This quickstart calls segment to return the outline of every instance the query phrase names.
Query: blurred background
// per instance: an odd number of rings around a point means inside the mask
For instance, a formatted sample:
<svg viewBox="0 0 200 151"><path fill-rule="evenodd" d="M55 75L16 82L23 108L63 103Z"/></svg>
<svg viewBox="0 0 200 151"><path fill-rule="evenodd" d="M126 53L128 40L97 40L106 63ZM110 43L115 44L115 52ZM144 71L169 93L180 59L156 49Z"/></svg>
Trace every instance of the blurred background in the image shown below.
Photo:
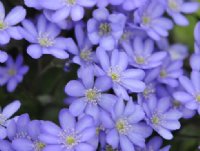
<svg viewBox="0 0 200 151"><path fill-rule="evenodd" d="M21 109L19 110L18 114L28 113L32 119L50 120L56 122L57 122L57 116L60 109L66 106L64 102L66 95L64 92L64 88L66 84L69 80L77 78L76 73L78 66L74 65L68 66L68 62L56 59L50 56L44 56L37 60L30 58L26 53L26 48L28 44L26 41L16 41L12 40L10 44L6 46L0 46L0 49L5 50L15 58L19 53L23 54L25 63L31 68L28 73L25 77L22 83L18 85L18 86L14 93L8 93L5 87L0 87L0 106L4 106L9 103L16 99L21 101L22 105ZM172 146L171 151L196 151L200 143L200 118L198 115L193 118L189 120L181 120L182 125L182 129L175 132L175 138L171 141L166 141L165 144L171 144ZM170 33L170 43L181 43L187 45L191 55L194 49L194 43L193 32L195 25L200 19L200 9L196 14L190 15L186 15L190 22L190 25L187 27L180 27L176 26ZM17 5L24 5L22 0L2 0L6 8L7 13L11 8ZM38 14L39 12L29 8L27 12L28 12L28 17L32 17ZM69 36L72 35L73 31L66 31L62 34ZM188 65L188 59L185 63L185 67L190 73L190 69Z"/></svg>

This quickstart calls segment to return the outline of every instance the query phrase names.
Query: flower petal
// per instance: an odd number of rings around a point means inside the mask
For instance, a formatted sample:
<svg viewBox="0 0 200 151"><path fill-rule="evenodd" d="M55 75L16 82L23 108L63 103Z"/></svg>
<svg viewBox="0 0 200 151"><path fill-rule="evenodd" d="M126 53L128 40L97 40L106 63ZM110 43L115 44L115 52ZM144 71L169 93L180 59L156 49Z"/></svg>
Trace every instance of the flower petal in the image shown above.
<svg viewBox="0 0 200 151"><path fill-rule="evenodd" d="M12 9L6 17L5 20L5 22L9 24L10 26L15 25L19 23L23 20L24 20L24 19L26 15L26 11L23 7L19 6L16 6L16 7Z"/></svg>

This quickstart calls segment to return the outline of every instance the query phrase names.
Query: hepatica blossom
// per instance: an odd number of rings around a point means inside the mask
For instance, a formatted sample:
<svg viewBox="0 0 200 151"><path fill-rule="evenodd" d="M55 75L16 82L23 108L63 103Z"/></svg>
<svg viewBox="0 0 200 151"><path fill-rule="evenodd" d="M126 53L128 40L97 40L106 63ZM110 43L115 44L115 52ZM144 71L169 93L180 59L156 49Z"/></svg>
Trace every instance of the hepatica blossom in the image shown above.
<svg viewBox="0 0 200 151"><path fill-rule="evenodd" d="M156 98L152 97L146 103L145 102L143 106L146 116L146 120L147 124L151 126L154 130L164 138L167 139L172 139L173 137L171 131L174 130L180 129L180 122L178 121L181 117L182 116L181 112L178 111L170 108L170 102L168 98L167 97L157 100Z"/></svg>
<svg viewBox="0 0 200 151"><path fill-rule="evenodd" d="M135 18L134 20L136 24L139 24L143 31L144 30L145 30L149 36L155 40L160 40L162 36L163 37L167 37L168 35L168 30L172 29L173 25L173 24L170 19L166 18L162 16L164 12L165 8L162 5L162 4L157 1L151 0L153 1L150 1L145 5L136 11L135 10L134 17Z"/></svg>
<svg viewBox="0 0 200 151"><path fill-rule="evenodd" d="M160 66L161 65L164 58L166 57L167 53L165 52L153 52L155 48L154 49L154 44L152 40L148 39L143 42L142 38L138 37L136 37L133 42L133 44L128 43L124 43L123 45L125 50L129 56L130 60L130 65L132 65L135 67L143 69L149 69ZM133 45L133 49L132 47L131 45Z"/></svg>
<svg viewBox="0 0 200 151"><path fill-rule="evenodd" d="M85 1L79 0L60 0L56 1L52 0L47 0L49 1L41 1L39 2L42 7L49 10L54 11L49 13L53 14L52 15L52 21L57 22L61 21L69 17L71 17L73 21L77 21L81 20L84 16L84 7L91 7L95 5L96 4L96 0L83 0Z"/></svg>
<svg viewBox="0 0 200 151"><path fill-rule="evenodd" d="M69 55L68 54L65 50L67 49L67 39L63 37L59 37L58 35L60 34L60 28L58 27L53 23L49 23L42 14L41 16L38 17L37 21L37 25L33 25L35 24L29 20L25 20L22 22L23 28L21 27L19 30L24 39L31 43L31 45L27 47L27 52L32 58L36 59L40 58L43 54L50 54L56 57L57 58L64 59L68 58Z"/></svg>
<svg viewBox="0 0 200 151"><path fill-rule="evenodd" d="M176 24L183 26L187 26L189 23L189 22L186 17L181 13L184 13L189 14L197 11L199 7L199 4L196 2L185 2L185 0L166 0L168 1L163 1L164 4L165 2L165 7L167 7L167 12L171 17L172 15L172 17Z"/></svg>
<svg viewBox="0 0 200 151"><path fill-rule="evenodd" d="M113 50L111 55L110 57L106 51L102 49L98 49L97 52L97 58L99 59L101 67L101 68L96 69L99 71L97 71L98 76L105 76L109 77L112 81L112 87L114 91L118 96L122 96L125 99L129 99L127 91L129 90L131 92L142 92L145 88L145 83L141 81L143 80L145 74L143 70L137 69L128 69L128 57L125 52L120 52L117 50Z"/></svg>
<svg viewBox="0 0 200 151"><path fill-rule="evenodd" d="M18 1L13 2L4 0L0 4L0 102L4 107L0 111L0 151L166 151L173 150L177 146L171 146L168 141L180 134L190 135L185 129L178 131L182 127L190 127L190 122L182 122L181 117L185 120L196 117L200 112L200 21L196 25L194 32L194 51L188 46L178 41L184 33L179 34L179 26L189 26L190 20L185 14L197 13L192 17L191 29L198 16L199 3L185 0L25 0L20 2L25 8L18 5ZM12 115L21 107L20 101L14 101L6 106L4 105L8 99L15 97L23 101L25 105L22 104L23 111L31 112L31 114L25 113L16 116ZM185 33L184 40L190 38L189 33ZM58 122L54 117L58 112ZM190 55L189 63L185 62ZM23 82L24 76L30 71ZM65 101L58 104L60 99ZM39 117L39 119L32 119L32 117ZM63 109L59 108L63 105Z"/></svg>
<svg viewBox="0 0 200 151"><path fill-rule="evenodd" d="M16 88L18 84L18 83L22 82L23 78L24 75L28 72L29 68L28 66L24 65L23 64L23 59L22 55L19 55L16 59L16 63L11 56L8 59L6 63L6 67L2 66L0 68L1 73L0 74L0 85L2 86L7 84L7 89L9 92L13 92Z"/></svg>
<svg viewBox="0 0 200 151"><path fill-rule="evenodd" d="M152 129L145 124L146 123L140 122L144 119L145 115L142 109L139 105L134 104L131 99L126 106L124 102L121 98L116 103L113 109L110 114L106 113L102 114L101 119L102 117L104 127L108 129L106 140L113 148L118 148L119 145L122 151L123 150L135 150L135 146L145 147L145 138L152 134Z"/></svg>
<svg viewBox="0 0 200 151"><path fill-rule="evenodd" d="M22 37L18 31L18 26L15 26L19 23L25 18L26 14L26 10L21 6L17 6L12 9L6 16L5 11L5 9L2 2L0 0L0 45L4 45L9 43L11 37L12 38L18 40L22 39Z"/></svg>
<svg viewBox="0 0 200 151"><path fill-rule="evenodd" d="M75 27L75 34L77 42L77 46L75 43L72 39L68 40L68 51L74 55L73 62L80 65L81 66L88 66L94 63L96 58L96 55L94 51L93 50L92 46L93 46L87 36L86 32L84 31L85 25L82 23L77 23Z"/></svg>
<svg viewBox="0 0 200 151"><path fill-rule="evenodd" d="M93 119L89 116L88 115L84 116L77 121L76 121L75 117L70 114L68 110L64 109L62 111L61 109L59 116L59 120L61 127L58 126L53 123L49 122L47 122L43 123L42 127L42 131L43 131L39 137L41 141L45 142L47 144L43 151L55 150L58 151L66 150L83 151L87 150L90 151L95 151L95 148L90 144L89 140L93 138L95 138L96 130L95 128Z"/></svg>
<svg viewBox="0 0 200 151"><path fill-rule="evenodd" d="M99 117L100 109L101 108L108 110L113 106L117 98L113 95L104 93L105 92L111 88L111 80L107 77L106 76L98 77L94 82L94 76L91 69L83 69L83 71L81 71L81 80L73 80L68 83L65 88L65 91L68 95L72 97L76 97L76 98L72 103L69 108L70 112L74 115L77 116L84 112L92 116L96 119ZM87 79L85 78L87 75Z"/></svg>
<svg viewBox="0 0 200 151"><path fill-rule="evenodd" d="M103 8L98 8L100 9L94 10L93 14L93 18L88 21L87 26L88 35L90 40L93 44L98 44L103 48L106 50L110 50L114 49L123 32L124 26L125 26L126 18L123 14L118 13L114 14L109 14L109 12L107 9Z"/></svg>

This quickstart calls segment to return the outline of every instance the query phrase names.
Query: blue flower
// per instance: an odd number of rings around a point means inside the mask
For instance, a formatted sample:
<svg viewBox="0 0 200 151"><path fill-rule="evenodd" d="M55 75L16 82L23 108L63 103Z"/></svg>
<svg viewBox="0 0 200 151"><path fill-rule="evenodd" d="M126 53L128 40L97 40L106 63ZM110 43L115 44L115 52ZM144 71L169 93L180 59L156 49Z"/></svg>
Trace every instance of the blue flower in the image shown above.
<svg viewBox="0 0 200 151"><path fill-rule="evenodd" d="M106 50L113 50L117 44L117 42L121 37L121 36L123 33L124 25L125 27L126 18L123 14L117 13L113 14L109 14L108 10L104 8L100 8L93 11L93 18L89 19L87 23L87 26L88 36L91 42L96 45L99 44L100 46L101 47Z"/></svg>
<svg viewBox="0 0 200 151"><path fill-rule="evenodd" d="M170 46L169 46L168 50L171 58L173 60L183 60L187 58L189 54L188 55L188 50L187 46L186 46L182 44L176 43L178 44L174 44Z"/></svg>
<svg viewBox="0 0 200 151"><path fill-rule="evenodd" d="M94 76L93 72L91 68L85 68L80 71L80 76L81 80L73 80L68 83L65 88L65 92L69 95L67 96L75 97L75 99L74 99L69 107L70 112L74 115L77 116L83 113L84 112L92 116L96 119L100 118L99 117L100 109L101 108L108 110L113 106L115 102L117 97L113 95L104 93L105 92L111 88L111 80L107 77L105 76L97 77L95 81L94 80Z"/></svg>
<svg viewBox="0 0 200 151"><path fill-rule="evenodd" d="M76 55L73 58L73 62L80 65L81 66L88 66L94 63L94 62L96 58L95 53L92 48L93 46L87 36L87 34L84 30L85 26L85 24L81 23L77 23L75 26L75 35L77 43L77 46L75 43L72 39L68 38L68 48L67 50L74 55Z"/></svg>
<svg viewBox="0 0 200 151"><path fill-rule="evenodd" d="M144 78L145 74L143 70L131 68L129 70L128 65L128 57L125 52L120 52L117 50L113 50L111 54L111 56L104 50L100 48L96 50L97 56L97 57L99 60L101 68L97 66L96 67L96 72L97 76L105 76L109 77L112 81L112 87L114 91L117 95L122 97L127 100L129 99L128 92L127 93L128 89L130 92L137 92L135 93L142 92L145 88L145 83L141 81Z"/></svg>
<svg viewBox="0 0 200 151"><path fill-rule="evenodd" d="M17 60L16 58L16 62L15 63L11 56L8 59L6 63L6 67L0 67L0 85L4 85L7 84L7 89L9 92L13 92L16 88L18 84L18 83L22 82L23 78L24 75L28 72L29 68L28 66L23 65L23 59L22 55L18 55Z"/></svg>
<svg viewBox="0 0 200 151"><path fill-rule="evenodd" d="M157 74L158 76L157 81L158 79L158 82L168 85L172 87L177 87L179 83L178 82L178 78L183 75L183 71L182 67L183 65L183 61L181 60L174 60L176 61L170 60L172 59L168 57L170 56L166 57L163 61L163 64L159 67L156 68L149 72L152 72L152 74Z"/></svg>
<svg viewBox="0 0 200 151"><path fill-rule="evenodd" d="M169 140L173 138L171 131L174 130L180 129L180 122L178 121L182 116L181 112L177 111L179 110L173 109L171 108L170 101L168 97L160 98L162 99L157 100L156 97L151 97L149 100L142 104L146 115L146 117L145 119L148 125L150 126L159 134L164 138Z"/></svg>
<svg viewBox="0 0 200 151"><path fill-rule="evenodd" d="M9 43L11 37L12 38L18 40L22 39L22 37L18 31L18 26L14 26L21 22L25 18L26 14L26 10L23 7L19 6L14 7L8 14L7 16L6 16L4 7L2 2L0 2L0 44L3 45Z"/></svg>
<svg viewBox="0 0 200 151"><path fill-rule="evenodd" d="M41 132L41 121L34 120L26 123L26 124L28 124L23 126L27 126L23 128L27 130L28 131L23 131L17 132L16 136L17 137L12 140L12 147L17 151L42 151L44 149L45 145L45 143L41 142L38 137ZM25 137L19 135L21 135L28 135ZM22 128L22 127L17 127L17 129ZM18 123L16 126L17 126L20 124ZM21 122L22 122L22 120L18 121ZM15 124L11 125L14 126L15 126Z"/></svg>
<svg viewBox="0 0 200 151"><path fill-rule="evenodd" d="M135 24L139 24L140 27L147 32L148 35L152 38L157 41L161 39L161 37L167 37L168 35L168 30L172 29L173 25L172 21L169 19L162 16L165 10L161 3L160 3L157 1L153 1L151 0L144 6L140 8L134 12L134 16Z"/></svg>
<svg viewBox="0 0 200 151"><path fill-rule="evenodd" d="M105 112L101 114L102 123L104 127L105 127L107 132L106 139L107 143L113 147L114 149L118 148L119 145L122 151L127 151L129 150L134 151L136 146L144 147L145 145L145 138L146 138L151 135L152 131L153 130L144 123L141 121L144 119L145 115L142 109L139 105L135 104L134 104L132 100L129 100L127 104L125 106L125 102L121 99L119 99L116 103L113 109L110 110L110 114Z"/></svg>
<svg viewBox="0 0 200 151"><path fill-rule="evenodd" d="M163 1L161 2L165 3L165 7L167 7L166 9L168 14L172 17L176 24L183 26L185 26L189 25L189 21L187 19L184 15L181 14L183 13L188 14L196 12L199 8L199 3L197 2L183 2L186 0L165 0L167 1Z"/></svg>
<svg viewBox="0 0 200 151"><path fill-rule="evenodd" d="M67 42L67 38L62 37L58 37L58 36L60 33L60 28L54 24L47 21L43 15L42 15L38 17L37 21L37 25L35 25L29 20L27 20L27 19L22 22L23 27L19 28L19 30L24 39L25 39L32 44L27 47L27 53L33 58L37 59L41 57L44 54L50 54L60 59L65 59L69 57L68 53L65 51L67 48L68 43Z"/></svg>
<svg viewBox="0 0 200 151"><path fill-rule="evenodd" d="M5 107L4 106L3 110L0 110L0 139L4 139L7 135L7 129L5 128L7 128L9 121L9 117L10 119L12 115L20 108L21 104L19 101L15 101L9 104Z"/></svg>
<svg viewBox="0 0 200 151"><path fill-rule="evenodd" d="M64 109L60 111L59 116L59 120L61 127L60 127L55 124L51 122L44 122L42 125L42 132L39 137L41 141L47 144L43 151L48 151L52 150L61 151L65 150L84 151L94 151L97 149L91 145L89 141L91 139L96 137L96 129L94 125L94 122L91 116L86 115L82 117L77 121L75 117L70 114L68 110Z"/></svg>
<svg viewBox="0 0 200 151"><path fill-rule="evenodd" d="M200 99L200 80L199 82L200 75L199 71L192 71L190 78L189 80L189 78L185 76L181 76L179 79L181 86L185 89L182 91L178 91L174 93L174 98L178 100L184 104L185 104L186 108L193 110L197 110L200 115L200 103L199 105Z"/></svg>
<svg viewBox="0 0 200 151"><path fill-rule="evenodd" d="M163 60L167 55L167 53L162 51L156 52L156 50L153 54L154 49L155 50L154 46L154 42L152 40L148 39L143 42L143 39L139 37L136 37L132 43L123 43L124 48L128 55L129 55L130 65L131 65L138 68L145 69L149 69L157 67L161 65ZM134 46L131 46L132 45Z"/></svg>
<svg viewBox="0 0 200 151"><path fill-rule="evenodd" d="M44 8L50 10L51 16L52 21L54 22L58 22L64 20L69 17L74 21L78 21L82 19L84 16L84 7L89 8L95 5L96 4L96 0L83 0L85 1L79 0L61 0L57 1L53 0L50 0L46 1L40 1L40 5Z"/></svg>

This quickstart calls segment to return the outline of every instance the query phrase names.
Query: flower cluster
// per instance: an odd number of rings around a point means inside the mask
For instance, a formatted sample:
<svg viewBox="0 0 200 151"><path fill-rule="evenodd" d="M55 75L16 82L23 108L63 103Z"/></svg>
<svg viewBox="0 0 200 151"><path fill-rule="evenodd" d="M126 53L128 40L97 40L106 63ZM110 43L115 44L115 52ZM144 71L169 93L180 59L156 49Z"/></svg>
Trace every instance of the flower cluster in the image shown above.
<svg viewBox="0 0 200 151"><path fill-rule="evenodd" d="M188 119L194 116L196 112L200 113L200 22L196 26L194 34L195 40L195 53L191 56L190 63L192 70L190 78L184 75L185 71L183 67L184 61L188 56L188 51L186 46L178 43L172 44L168 41L169 32L175 25L186 26L190 23L184 15L196 12L199 8L199 3L180 0L24 0L26 7L35 9L41 13L33 18L26 18L26 10L21 6L15 6L6 16L3 4L0 0L0 45L4 46L8 44L11 38L17 40L24 40L27 44L24 51L33 59L41 59L45 54L65 61L70 60L70 64L78 64L77 78L70 79L63 90L67 96L65 101L66 107L59 112L59 124L42 120L31 120L28 113L9 119L20 108L20 102L16 101L6 106L0 113L0 151L94 151L98 150L105 151L115 150L124 151L168 151L171 147L162 145L163 140L171 140L173 136L173 131L181 128L180 118ZM30 68L23 64L23 55L19 54L14 62L13 57L0 49L0 82L0 86L7 85L7 92L13 92ZM69 31L75 36L70 36Z"/></svg>

